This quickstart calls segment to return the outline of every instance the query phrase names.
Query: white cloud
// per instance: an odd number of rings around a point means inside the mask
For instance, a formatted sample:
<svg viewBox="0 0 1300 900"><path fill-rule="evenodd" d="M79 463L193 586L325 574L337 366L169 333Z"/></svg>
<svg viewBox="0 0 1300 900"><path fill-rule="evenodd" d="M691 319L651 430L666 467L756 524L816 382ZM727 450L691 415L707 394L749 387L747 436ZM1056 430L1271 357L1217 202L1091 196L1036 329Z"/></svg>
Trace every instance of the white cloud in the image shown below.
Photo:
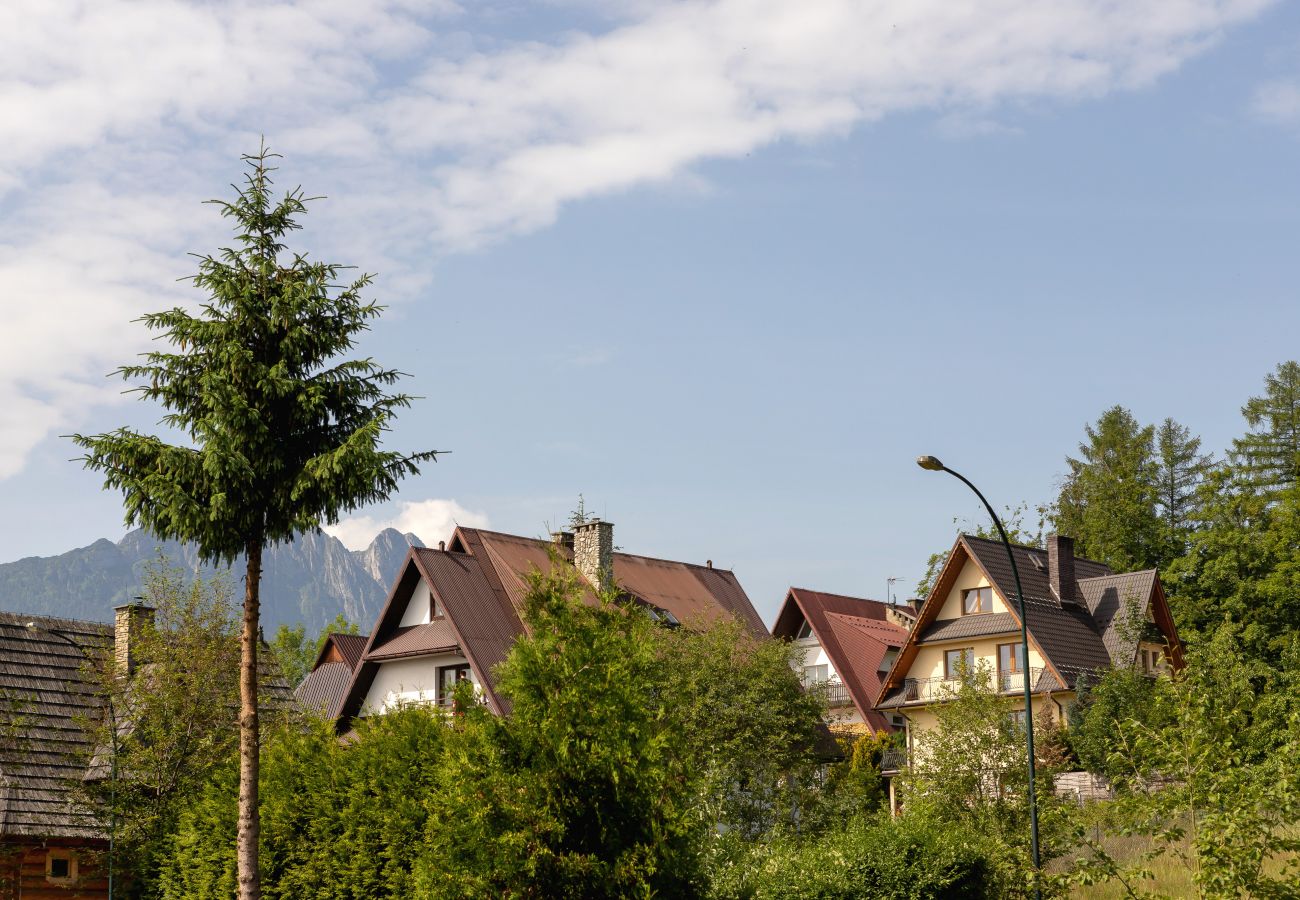
<svg viewBox="0 0 1300 900"><path fill-rule="evenodd" d="M366 549L379 532L387 528L394 528L403 533L413 533L429 546L450 537L456 525L485 528L489 525L487 514L468 510L452 499L430 499L425 501L401 502L395 514L388 518L365 515L347 518L323 530L337 538L352 550Z"/></svg>
<svg viewBox="0 0 1300 900"><path fill-rule="evenodd" d="M1249 109L1258 118L1274 125L1289 126L1300 124L1300 82L1292 80L1279 80L1260 85L1255 91Z"/></svg>
<svg viewBox="0 0 1300 900"><path fill-rule="evenodd" d="M18 0L0 5L0 269L6 289L0 378L0 478L18 471L31 449L56 428L76 427L79 410L113 393L100 376L128 358L146 337L129 319L175 301L175 277L191 270L186 251L213 248L217 223L196 204L238 177L233 160L265 134L287 155L286 180L335 195L324 218L312 218L314 252L383 272L386 301L413 296L427 283L435 254L484 244L552 223L564 205L587 197L692 177L691 165L709 158L736 158L777 141L826 139L899 111L933 110L951 130L989 131L1003 105L1027 99L1074 100L1147 85L1205 49L1227 28L1257 14L1270 0L984 0L683 0L669 4L622 0L596 33L568 33L553 42L502 43L468 33L455 4L396 0L103 0L89 5ZM1280 89L1260 102L1262 115L1282 115L1289 95ZM558 0L555 9L584 8L590 0Z"/></svg>

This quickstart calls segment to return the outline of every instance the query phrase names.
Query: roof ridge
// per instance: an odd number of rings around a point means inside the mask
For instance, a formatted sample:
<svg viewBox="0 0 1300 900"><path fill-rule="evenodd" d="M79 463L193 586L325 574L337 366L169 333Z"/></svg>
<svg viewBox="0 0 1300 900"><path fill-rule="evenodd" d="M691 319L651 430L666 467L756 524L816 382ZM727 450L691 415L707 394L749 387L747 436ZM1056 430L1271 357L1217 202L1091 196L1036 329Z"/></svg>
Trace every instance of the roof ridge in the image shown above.
<svg viewBox="0 0 1300 900"><path fill-rule="evenodd" d="M37 623L38 627L41 623L51 623L60 626L82 627L97 631L110 631L114 628L113 623L107 622L51 616L34 615L8 611L0 611L0 624L9 624L21 627L30 622Z"/></svg>
<svg viewBox="0 0 1300 900"><path fill-rule="evenodd" d="M861 597L833 592L804 587L792 586L787 590L835 597L859 602L872 603L887 606L891 605L887 601L879 600L875 598Z"/></svg>
<svg viewBox="0 0 1300 900"><path fill-rule="evenodd" d="M988 538L968 533L962 532L961 537L972 540L999 545L1004 544L1000 539ZM1013 548L1042 553L1048 553L1046 548L1008 541ZM1098 560L1074 554L1075 561L1081 561L1109 568L1107 564Z"/></svg>

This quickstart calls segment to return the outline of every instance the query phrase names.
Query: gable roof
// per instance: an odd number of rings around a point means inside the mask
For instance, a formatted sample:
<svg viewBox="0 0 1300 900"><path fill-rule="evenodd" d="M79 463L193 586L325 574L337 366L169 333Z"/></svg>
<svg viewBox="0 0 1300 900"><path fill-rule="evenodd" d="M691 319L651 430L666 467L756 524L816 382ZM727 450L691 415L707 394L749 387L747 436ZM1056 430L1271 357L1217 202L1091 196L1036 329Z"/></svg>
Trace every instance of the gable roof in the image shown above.
<svg viewBox="0 0 1300 900"><path fill-rule="evenodd" d="M79 720L98 718L104 714L89 660L99 663L112 652L113 625L0 612L0 779L0 835L94 839L106 836L90 812L71 803L68 784L81 780L93 749ZM76 646L71 646L57 635L67 636Z"/></svg>
<svg viewBox="0 0 1300 900"><path fill-rule="evenodd" d="M880 666L888 649L901 647L907 642L908 630L886 621L887 605L879 601L791 587L773 626L773 637L795 639L802 621L806 621L833 664L863 720L876 731L893 730L885 716L874 709L873 702L881 689Z"/></svg>
<svg viewBox="0 0 1300 900"><path fill-rule="evenodd" d="M363 655L369 636L334 632L329 634L318 655L312 670L294 690L294 696L300 706L312 712L318 712L329 718L337 716L353 674Z"/></svg>
<svg viewBox="0 0 1300 900"><path fill-rule="evenodd" d="M1048 575L1047 550L1012 544L1012 552L1020 578L1031 646L1038 650L1048 666L1038 688L1073 688L1079 676L1112 666L1129 666L1136 659L1137 643L1125 638L1128 609L1119 598L1133 598L1132 613L1144 618L1149 604L1155 602L1157 614L1164 614L1159 628L1167 635L1176 664L1181 664L1181 654L1156 570L1116 575L1102 563L1076 556L1074 560L1077 602L1062 603L1053 593ZM1015 602L1015 580L1005 546L999 541L961 533L922 607L913 634L919 636L908 643L882 689L877 703L886 705L887 696L898 689L915 657L918 642L990 635L1020 629L1020 617ZM976 564L1006 604L1008 613L939 621L938 613L968 560Z"/></svg>
<svg viewBox="0 0 1300 900"><path fill-rule="evenodd" d="M508 702L496 692L493 669L505 660L514 641L525 632L521 614L527 589L526 575L530 570L550 571L554 552L565 565L572 565L572 549L546 540L459 526L445 549L411 548L364 650L339 710L341 722L358 715L380 665L386 659L455 651L467 658L491 708L500 713L509 712ZM767 635L766 629L732 571L618 552L612 555L613 576L621 591L628 599L669 612L684 625L736 617L757 635ZM427 585L443 616L426 625L400 628L398 624L421 578Z"/></svg>

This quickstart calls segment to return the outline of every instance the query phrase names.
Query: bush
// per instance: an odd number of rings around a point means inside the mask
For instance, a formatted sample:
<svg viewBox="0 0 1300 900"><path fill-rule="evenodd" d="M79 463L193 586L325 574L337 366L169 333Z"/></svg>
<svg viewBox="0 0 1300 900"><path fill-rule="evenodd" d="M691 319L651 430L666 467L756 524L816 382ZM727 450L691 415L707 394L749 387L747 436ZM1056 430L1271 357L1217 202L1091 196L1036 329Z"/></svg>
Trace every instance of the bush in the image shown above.
<svg viewBox="0 0 1300 900"><path fill-rule="evenodd" d="M713 891L716 900L836 900L910 898L976 898L996 895L991 869L981 846L955 831L911 815L895 819L859 819L812 840L801 842L789 837L751 848L747 859L732 859L715 869Z"/></svg>

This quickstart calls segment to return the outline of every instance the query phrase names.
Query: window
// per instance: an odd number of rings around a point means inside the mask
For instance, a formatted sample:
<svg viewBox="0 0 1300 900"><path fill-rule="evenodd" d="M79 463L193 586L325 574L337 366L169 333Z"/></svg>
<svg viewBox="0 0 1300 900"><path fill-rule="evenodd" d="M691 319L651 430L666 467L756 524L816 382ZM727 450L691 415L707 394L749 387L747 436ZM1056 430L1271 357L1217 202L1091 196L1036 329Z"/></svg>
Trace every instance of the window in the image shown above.
<svg viewBox="0 0 1300 900"><path fill-rule="evenodd" d="M945 678L949 680L959 678L974 671L974 659L973 648L959 648L945 651L944 658Z"/></svg>
<svg viewBox="0 0 1300 900"><path fill-rule="evenodd" d="M1019 642L998 644L998 686L1001 691L1015 690L1021 682L1023 674L1027 668L1023 644Z"/></svg>
<svg viewBox="0 0 1300 900"><path fill-rule="evenodd" d="M812 637L812 632L809 622L805 619L800 626L796 634L796 640L802 640Z"/></svg>
<svg viewBox="0 0 1300 900"><path fill-rule="evenodd" d="M980 587L964 590L962 596L963 600L962 607L963 615L988 613L992 611L992 587Z"/></svg>
<svg viewBox="0 0 1300 900"><path fill-rule="evenodd" d="M443 666L438 669L437 694L437 703L441 706L450 706L453 700L455 687L460 682L470 680L471 670L469 664L458 664L450 666Z"/></svg>
<svg viewBox="0 0 1300 900"><path fill-rule="evenodd" d="M57 883L69 883L75 881L78 875L77 859L71 851L51 849L47 852L46 863L46 881Z"/></svg>
<svg viewBox="0 0 1300 900"><path fill-rule="evenodd" d="M803 666L803 682L806 688L829 681L829 668L827 664L807 666Z"/></svg>
<svg viewBox="0 0 1300 900"><path fill-rule="evenodd" d="M1022 732L1025 728L1026 722L1025 710L1014 710L1007 713L1008 721Z"/></svg>

